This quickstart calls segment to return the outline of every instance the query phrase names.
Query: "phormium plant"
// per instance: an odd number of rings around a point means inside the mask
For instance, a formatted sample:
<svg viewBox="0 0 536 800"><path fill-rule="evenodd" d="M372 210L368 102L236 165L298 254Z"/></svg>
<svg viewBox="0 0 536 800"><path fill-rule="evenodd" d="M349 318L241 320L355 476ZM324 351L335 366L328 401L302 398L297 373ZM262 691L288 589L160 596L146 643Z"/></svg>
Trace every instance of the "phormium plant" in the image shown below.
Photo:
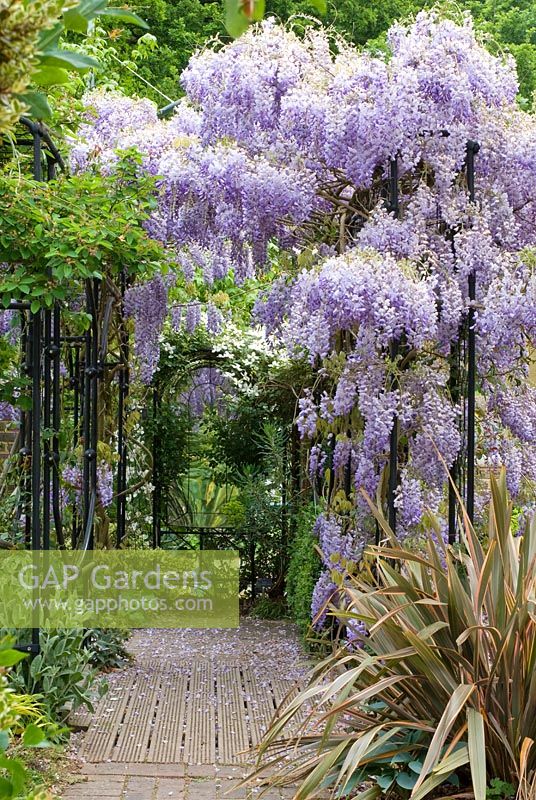
<svg viewBox="0 0 536 800"><path fill-rule="evenodd" d="M473 790L475 800L486 800L487 783L492 777L516 787L518 800L530 800L536 796L536 594L536 520L530 520L523 535L515 538L511 531L511 508L504 473L491 477L488 548L484 548L465 514L459 549L443 548L430 533L424 554L396 541L381 515L376 514L389 543L373 550L374 564L367 576L350 576L341 587L347 599L346 618L364 622L369 633L354 651L340 650L317 667L307 688L278 714L260 747L260 757L280 766L270 781L277 784L301 783L295 800L315 797L322 788L330 788L334 797L344 797L362 785L358 800L371 800L381 796L423 799L454 775ZM282 757L291 751L293 757L287 762Z"/></svg>

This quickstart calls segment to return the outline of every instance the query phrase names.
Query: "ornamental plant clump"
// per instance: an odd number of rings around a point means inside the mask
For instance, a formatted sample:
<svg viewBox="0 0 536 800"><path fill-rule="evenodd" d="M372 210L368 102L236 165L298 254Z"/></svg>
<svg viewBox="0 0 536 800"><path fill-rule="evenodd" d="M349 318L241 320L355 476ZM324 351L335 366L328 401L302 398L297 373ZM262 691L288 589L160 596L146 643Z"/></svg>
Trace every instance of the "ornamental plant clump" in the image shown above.
<svg viewBox="0 0 536 800"><path fill-rule="evenodd" d="M9 685L9 669L26 658L25 654L12 649L13 640L1 637L0 642L0 793L2 797L23 797L27 800L51 800L51 794L44 790L30 788L30 774L21 760L5 753L14 742L14 737L20 737L21 744L26 747L44 747L48 745L47 735L57 735L59 729L48 720L39 695L23 694L16 693Z"/></svg>
<svg viewBox="0 0 536 800"><path fill-rule="evenodd" d="M389 55L363 53L327 32L310 27L301 35L268 19L229 45L212 45L193 56L181 79L185 94L171 119L160 120L154 103L99 91L87 95L88 119L71 151L71 169L112 171L119 148L139 147L142 171L157 179L157 202L144 226L171 251L183 274L191 307L177 317L171 285L159 279L140 281L129 290L126 307L135 324L135 349L144 383L151 382L160 360L160 331L168 319L189 331L208 322L209 308L225 277L239 284L269 271L276 260L279 277L256 303L256 320L296 364L308 360L316 376L313 389L300 398L299 427L310 449L309 468L314 484L323 485L327 510L318 527L331 555L338 541L349 541L356 561L375 530L359 489L384 498L390 434L397 419L400 473L396 495L399 538L421 536L429 513L445 518L447 476L437 450L450 467L465 446L462 428L465 407L449 384L459 333L467 332L469 275L475 273L478 383L477 455L483 468L507 466L508 488L524 514L530 511L536 476L536 392L527 381L536 329L536 281L534 277L536 234L536 119L516 105L517 79L512 62L489 53L477 38L469 15L450 20L433 11L420 13L411 25L394 24L388 35ZM489 497L484 480L479 486L476 514L481 518ZM326 564L316 595L325 598L330 570ZM474 194L467 165L468 147L475 156Z"/></svg>
<svg viewBox="0 0 536 800"><path fill-rule="evenodd" d="M379 512L376 516L389 542L370 551L374 561L368 575L338 582L348 610L331 609L338 617L367 626L355 650L342 649L317 667L307 688L279 713L260 746L261 757L272 762L285 753L293 753L288 763L282 760L272 782L279 784L301 782L295 800L315 797L320 787L329 787L333 797L346 797L359 786L364 790L355 797L370 800L382 795L422 800L447 781L472 787L475 800L484 800L490 779L517 787L517 800L530 800L536 793L536 616L536 523L533 518L519 537L511 535L512 510L503 470L498 477L492 476L488 548L484 548L466 517L460 549L444 548L430 530L424 554L398 543Z"/></svg>

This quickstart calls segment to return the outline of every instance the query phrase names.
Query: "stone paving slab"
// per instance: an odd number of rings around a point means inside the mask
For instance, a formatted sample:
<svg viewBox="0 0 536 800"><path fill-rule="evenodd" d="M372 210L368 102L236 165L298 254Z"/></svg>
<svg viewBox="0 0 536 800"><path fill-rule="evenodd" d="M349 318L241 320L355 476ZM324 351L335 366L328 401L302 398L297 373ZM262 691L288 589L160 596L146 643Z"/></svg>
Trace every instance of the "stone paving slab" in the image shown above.
<svg viewBox="0 0 536 800"><path fill-rule="evenodd" d="M107 773L107 765L99 765L100 769L93 768L89 773L82 773L80 782L69 787L62 795L63 800L124 800L254 800L261 797L261 789L240 787L240 780L229 776L221 776L217 778L204 778L190 775L188 770L183 777L169 777L158 773L152 777L133 775L131 770L140 766L136 764L124 764L125 774ZM271 788L262 795L262 800L287 800L293 796L294 792L288 789L282 790Z"/></svg>

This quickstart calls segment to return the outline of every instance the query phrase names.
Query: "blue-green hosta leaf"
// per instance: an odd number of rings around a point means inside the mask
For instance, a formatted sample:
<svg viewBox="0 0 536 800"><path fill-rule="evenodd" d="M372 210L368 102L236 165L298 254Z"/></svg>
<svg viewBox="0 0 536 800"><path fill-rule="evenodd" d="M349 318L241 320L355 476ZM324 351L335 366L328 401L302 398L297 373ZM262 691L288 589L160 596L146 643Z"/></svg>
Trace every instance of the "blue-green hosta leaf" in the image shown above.
<svg viewBox="0 0 536 800"><path fill-rule="evenodd" d="M410 761L408 765L408 766L411 770L417 774L421 774L420 773L422 769L423 763L424 762L416 760L414 761Z"/></svg>
<svg viewBox="0 0 536 800"><path fill-rule="evenodd" d="M407 790L412 790L417 782L418 776L407 772L402 772L397 775L396 780L397 785Z"/></svg>
<svg viewBox="0 0 536 800"><path fill-rule="evenodd" d="M412 760L412 756L406 752L402 752L394 756L393 756L390 763L394 765L395 764L408 764Z"/></svg>
<svg viewBox="0 0 536 800"><path fill-rule="evenodd" d="M346 798L356 786L358 786L364 779L363 771L359 770L355 772L340 790L338 790L336 797L339 798Z"/></svg>
<svg viewBox="0 0 536 800"><path fill-rule="evenodd" d="M393 784L395 779L393 773L388 775L381 775L376 777L376 782L381 788L384 792L388 790Z"/></svg>

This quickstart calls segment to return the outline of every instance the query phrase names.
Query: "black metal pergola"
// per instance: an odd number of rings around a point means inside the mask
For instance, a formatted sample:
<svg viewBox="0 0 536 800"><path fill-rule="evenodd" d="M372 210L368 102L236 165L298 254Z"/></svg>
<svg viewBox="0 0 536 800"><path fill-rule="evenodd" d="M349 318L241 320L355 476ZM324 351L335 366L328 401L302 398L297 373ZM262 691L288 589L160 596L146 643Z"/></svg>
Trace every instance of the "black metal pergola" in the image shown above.
<svg viewBox="0 0 536 800"><path fill-rule="evenodd" d="M87 280L82 288L85 310L92 321L83 335L72 334L64 320L60 303L56 302L53 307L32 311L28 302L12 301L7 309L18 313L20 325L21 378L29 385L31 404L28 410L21 410L18 436L19 484L20 489L17 517L23 525L25 546L35 550L48 550L53 545L60 549L70 546L86 550L93 548L98 498L99 388L108 368L118 369L116 445L117 449L116 501L117 545L121 544L125 531L127 445L125 435L125 422L129 384L129 346L128 327L123 323L122 300L127 284L126 274L122 273L121 281L119 361L109 361L108 340L114 299L101 300L100 279ZM73 449L81 448L83 462L80 504L72 507L72 530L66 534L63 519L60 467L60 440L62 416L66 411L72 414ZM54 181L58 170L65 171L64 162L47 129L42 123L22 117L19 122L25 133L16 137L16 147L31 148L33 178L38 181ZM31 644L23 648L34 653L38 648L38 631L34 631Z"/></svg>
<svg viewBox="0 0 536 800"><path fill-rule="evenodd" d="M28 384L32 407L21 411L18 439L20 495L18 517L23 526L25 546L35 550L46 550L53 546L92 549L95 543L95 528L98 502L99 390L108 370L117 370L118 378L115 384L117 413L114 440L117 456L115 483L116 546L121 546L126 532L126 511L128 450L125 432L129 393L129 332L123 317L123 299L128 286L128 276L122 271L120 279L120 299L104 295L100 280L88 279L83 287L84 305L91 322L84 334L75 335L64 321L60 302L49 308L32 311L29 303L14 300L8 307L20 316L21 375ZM449 503L449 542L455 542L458 534L456 486L464 497L469 519L474 519L475 466L476 337L475 328L476 275L473 270L468 279L469 308L456 340L451 347L449 389L452 399L464 407L463 448L450 470ZM72 448L81 450L83 463L80 503L72 508L72 528L67 535L63 521L60 466L60 441L62 414L72 414L73 432ZM51 182L66 167L46 127L23 116L19 123L25 132L16 138L17 146L31 149L33 179ZM158 472L158 441L154 441L153 547L161 547L164 540L184 541L185 534L196 534L200 548L206 539L229 539L230 531L201 526L171 531L161 524L161 488ZM396 533L396 493L404 454L401 450L398 422L396 418L390 439L387 502L387 518ZM398 217L400 211L398 158L390 162L385 194L386 207ZM470 140L467 144L464 172L470 203L475 204L475 158L480 145ZM111 360L109 349L110 325L114 308L119 308L119 341L115 360ZM390 355L394 361L405 349L403 339L391 342ZM34 653L38 648L38 631L33 632L32 642L23 648ZM255 558L250 549L252 588L256 585ZM154 413L158 412L159 393L154 390ZM394 377L391 388L396 389L398 384Z"/></svg>

